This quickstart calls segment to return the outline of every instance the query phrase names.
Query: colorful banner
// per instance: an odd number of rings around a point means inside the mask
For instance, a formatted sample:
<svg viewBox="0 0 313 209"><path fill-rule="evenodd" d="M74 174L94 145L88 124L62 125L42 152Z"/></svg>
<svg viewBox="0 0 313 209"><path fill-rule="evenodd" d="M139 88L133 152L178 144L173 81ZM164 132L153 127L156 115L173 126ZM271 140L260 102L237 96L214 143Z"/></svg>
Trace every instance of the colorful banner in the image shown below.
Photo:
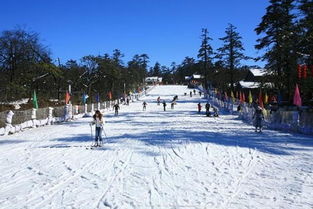
<svg viewBox="0 0 313 209"><path fill-rule="evenodd" d="M99 103L100 101L100 97L99 93L97 93L96 98L96 102Z"/></svg>
<svg viewBox="0 0 313 209"><path fill-rule="evenodd" d="M112 100L112 93L113 92L109 91L108 96L109 100Z"/></svg>
<svg viewBox="0 0 313 209"><path fill-rule="evenodd" d="M33 96L33 105L35 109L38 109L38 104L37 99L36 92L34 89Z"/></svg>
<svg viewBox="0 0 313 209"><path fill-rule="evenodd" d="M248 97L249 101L249 104L252 104L253 100L252 94L250 90L249 93L249 99Z"/></svg>
<svg viewBox="0 0 313 209"><path fill-rule="evenodd" d="M264 100L264 104L268 104L268 97L267 93L265 93Z"/></svg>
<svg viewBox="0 0 313 209"><path fill-rule="evenodd" d="M236 100L234 95L233 91L231 91L231 95L233 103L235 103Z"/></svg>
<svg viewBox="0 0 313 209"><path fill-rule="evenodd" d="M298 89L298 84L296 84L295 91L294 95L293 104L299 107L302 106L302 100L300 94L299 87Z"/></svg>
<svg viewBox="0 0 313 209"><path fill-rule="evenodd" d="M69 92L66 92L65 99L65 103L68 104L69 104L70 98L70 96Z"/></svg>

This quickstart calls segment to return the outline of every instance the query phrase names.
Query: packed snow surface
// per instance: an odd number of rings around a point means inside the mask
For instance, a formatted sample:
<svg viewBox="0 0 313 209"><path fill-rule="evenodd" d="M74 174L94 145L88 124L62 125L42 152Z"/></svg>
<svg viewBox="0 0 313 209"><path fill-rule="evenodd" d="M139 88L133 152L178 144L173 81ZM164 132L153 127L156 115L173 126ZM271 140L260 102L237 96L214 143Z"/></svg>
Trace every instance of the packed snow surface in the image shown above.
<svg viewBox="0 0 313 209"><path fill-rule="evenodd" d="M190 89L184 86L157 86L146 96L128 106L121 105L120 116L114 116L112 111L105 112L105 132L107 136L103 147L93 150L84 148L92 143L89 123L92 118L84 118L71 122L31 129L9 136L0 137L0 209L27 208L110 208L114 209L141 208L228 208L313 208L313 137L264 129L264 133L255 133L253 127L240 121L235 115L221 114L219 118L208 117L197 113L197 102L206 102L197 95L189 96ZM167 111L163 111L163 106L155 104L158 96L167 101ZM170 102L174 95L178 95L178 101L174 109L170 109ZM142 101L148 102L146 111L142 110Z"/></svg>

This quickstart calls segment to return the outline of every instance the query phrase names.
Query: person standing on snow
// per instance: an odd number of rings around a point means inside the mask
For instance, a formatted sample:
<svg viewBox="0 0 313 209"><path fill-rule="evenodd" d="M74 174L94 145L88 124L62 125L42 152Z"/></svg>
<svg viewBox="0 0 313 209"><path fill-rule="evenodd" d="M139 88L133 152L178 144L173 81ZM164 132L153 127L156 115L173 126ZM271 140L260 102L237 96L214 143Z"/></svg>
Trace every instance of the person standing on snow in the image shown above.
<svg viewBox="0 0 313 209"><path fill-rule="evenodd" d="M201 107L202 109L201 103L198 103L197 107L198 105L198 113L202 112L201 111Z"/></svg>
<svg viewBox="0 0 313 209"><path fill-rule="evenodd" d="M196 90L194 88L193 92L195 96L196 94Z"/></svg>
<svg viewBox="0 0 313 209"><path fill-rule="evenodd" d="M213 107L213 113L214 111L213 116L215 117L219 117L218 110L218 108L214 106Z"/></svg>
<svg viewBox="0 0 313 209"><path fill-rule="evenodd" d="M161 100L159 96L157 99L157 105L160 105L160 100Z"/></svg>
<svg viewBox="0 0 313 209"><path fill-rule="evenodd" d="M119 104L115 104L113 107L115 111L115 116L119 115L118 114L119 108L120 110Z"/></svg>
<svg viewBox="0 0 313 209"><path fill-rule="evenodd" d="M192 97L192 91L190 91L190 97Z"/></svg>
<svg viewBox="0 0 313 209"><path fill-rule="evenodd" d="M173 101L171 104L171 109L175 109L174 108L175 103Z"/></svg>
<svg viewBox="0 0 313 209"><path fill-rule="evenodd" d="M199 92L200 98L202 94L202 93L200 90Z"/></svg>
<svg viewBox="0 0 313 209"><path fill-rule="evenodd" d="M164 99L163 101L163 107L165 112L166 110L166 105L167 105Z"/></svg>
<svg viewBox="0 0 313 209"><path fill-rule="evenodd" d="M212 106L208 103L207 102L205 106L206 112L206 116L208 116L209 118L210 114L210 106Z"/></svg>
<svg viewBox="0 0 313 209"><path fill-rule="evenodd" d="M90 126L95 125L96 129L95 127L95 145L93 146L101 146L102 142L102 135L103 125L104 123L103 116L99 110L96 110L95 114L93 116L93 121L89 124L92 125Z"/></svg>
<svg viewBox="0 0 313 209"><path fill-rule="evenodd" d="M143 105L143 111L147 110L146 109L147 103L144 101L142 105Z"/></svg>
<svg viewBox="0 0 313 209"><path fill-rule="evenodd" d="M254 115L253 116L255 128L255 132L257 132L258 131L258 127L259 128L259 132L262 132L262 128L263 124L264 116L262 109L262 107L258 106L255 111Z"/></svg>

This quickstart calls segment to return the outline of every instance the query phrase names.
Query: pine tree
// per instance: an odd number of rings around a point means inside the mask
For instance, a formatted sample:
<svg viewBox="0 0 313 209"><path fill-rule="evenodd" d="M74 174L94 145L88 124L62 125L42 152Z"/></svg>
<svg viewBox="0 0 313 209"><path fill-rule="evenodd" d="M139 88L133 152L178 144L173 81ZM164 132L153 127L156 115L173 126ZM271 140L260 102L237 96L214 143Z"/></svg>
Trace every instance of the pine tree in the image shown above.
<svg viewBox="0 0 313 209"><path fill-rule="evenodd" d="M302 55L305 62L309 65L313 65L313 1L311 0L301 0L300 3L299 7L298 7L303 17L300 21L300 25L302 38L299 43L300 47L300 55Z"/></svg>
<svg viewBox="0 0 313 209"><path fill-rule="evenodd" d="M305 64L310 67L309 68L309 72L313 73L311 70L313 67L313 0L300 0L298 7L301 13L301 18L299 21L299 30L301 34L300 39L298 43L299 44L298 55L300 56L299 63L300 64ZM300 86L301 91L303 94L302 96L305 102L312 99L313 85L313 75L305 79L301 79Z"/></svg>
<svg viewBox="0 0 313 209"><path fill-rule="evenodd" d="M291 96L294 88L296 67L297 61L296 45L298 41L297 29L294 21L295 17L292 13L295 7L294 4L294 0L270 0L270 5L266 9L266 14L262 18L262 20L255 30L258 35L263 35L263 37L258 39L257 42L256 49L266 49L265 54L260 58L264 61L268 61L266 67L268 71L274 78L275 87L280 90L287 90L289 97Z"/></svg>
<svg viewBox="0 0 313 209"><path fill-rule="evenodd" d="M217 53L216 58L217 58L221 59L226 67L229 71L230 75L230 81L231 87L233 90L234 86L234 78L235 70L239 67L242 60L245 60L249 58L243 54L244 48L241 40L242 38L236 30L237 28L231 24L229 24L225 31L226 35L226 36L219 39L225 44L221 47L217 49Z"/></svg>
<svg viewBox="0 0 313 209"><path fill-rule="evenodd" d="M161 66L159 62L156 62L153 68L152 69L152 75L155 76L160 76L161 72Z"/></svg>
<svg viewBox="0 0 313 209"><path fill-rule="evenodd" d="M198 58L200 58L203 63L204 84L205 89L208 89L208 70L210 65L211 67L212 61L213 49L209 43L209 42L213 39L208 36L208 32L206 28L204 29L202 29L202 36L201 34L202 41L201 46L198 52Z"/></svg>

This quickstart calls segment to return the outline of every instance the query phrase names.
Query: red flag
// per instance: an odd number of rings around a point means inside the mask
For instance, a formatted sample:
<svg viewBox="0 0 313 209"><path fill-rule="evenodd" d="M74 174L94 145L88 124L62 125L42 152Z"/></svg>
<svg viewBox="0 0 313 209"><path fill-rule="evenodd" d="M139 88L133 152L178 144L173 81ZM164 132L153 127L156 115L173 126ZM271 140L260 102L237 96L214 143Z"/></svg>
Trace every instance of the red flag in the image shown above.
<svg viewBox="0 0 313 209"><path fill-rule="evenodd" d="M243 104L246 100L244 92L242 94L242 98L243 102Z"/></svg>
<svg viewBox="0 0 313 209"><path fill-rule="evenodd" d="M303 78L306 79L307 77L307 66L305 65L303 65L303 71L302 69L303 73Z"/></svg>
<svg viewBox="0 0 313 209"><path fill-rule="evenodd" d="M68 104L70 100L70 96L69 92L66 92L65 99L65 103Z"/></svg>
<svg viewBox="0 0 313 209"><path fill-rule="evenodd" d="M263 100L262 93L260 90L259 97L259 106L263 108L264 108Z"/></svg>
<svg viewBox="0 0 313 209"><path fill-rule="evenodd" d="M109 91L108 96L109 100L112 100L112 93L113 92Z"/></svg>
<svg viewBox="0 0 313 209"><path fill-rule="evenodd" d="M301 66L302 65L298 64L298 78L301 79L302 71Z"/></svg>
<svg viewBox="0 0 313 209"><path fill-rule="evenodd" d="M228 96L226 90L224 94L225 94L225 100L228 101Z"/></svg>
<svg viewBox="0 0 313 209"><path fill-rule="evenodd" d="M243 103L242 92L240 90L239 95L240 103Z"/></svg>
<svg viewBox="0 0 313 209"><path fill-rule="evenodd" d="M303 105L302 104L302 102L298 86L298 84L296 84L295 92L293 101L294 105L299 106Z"/></svg>

